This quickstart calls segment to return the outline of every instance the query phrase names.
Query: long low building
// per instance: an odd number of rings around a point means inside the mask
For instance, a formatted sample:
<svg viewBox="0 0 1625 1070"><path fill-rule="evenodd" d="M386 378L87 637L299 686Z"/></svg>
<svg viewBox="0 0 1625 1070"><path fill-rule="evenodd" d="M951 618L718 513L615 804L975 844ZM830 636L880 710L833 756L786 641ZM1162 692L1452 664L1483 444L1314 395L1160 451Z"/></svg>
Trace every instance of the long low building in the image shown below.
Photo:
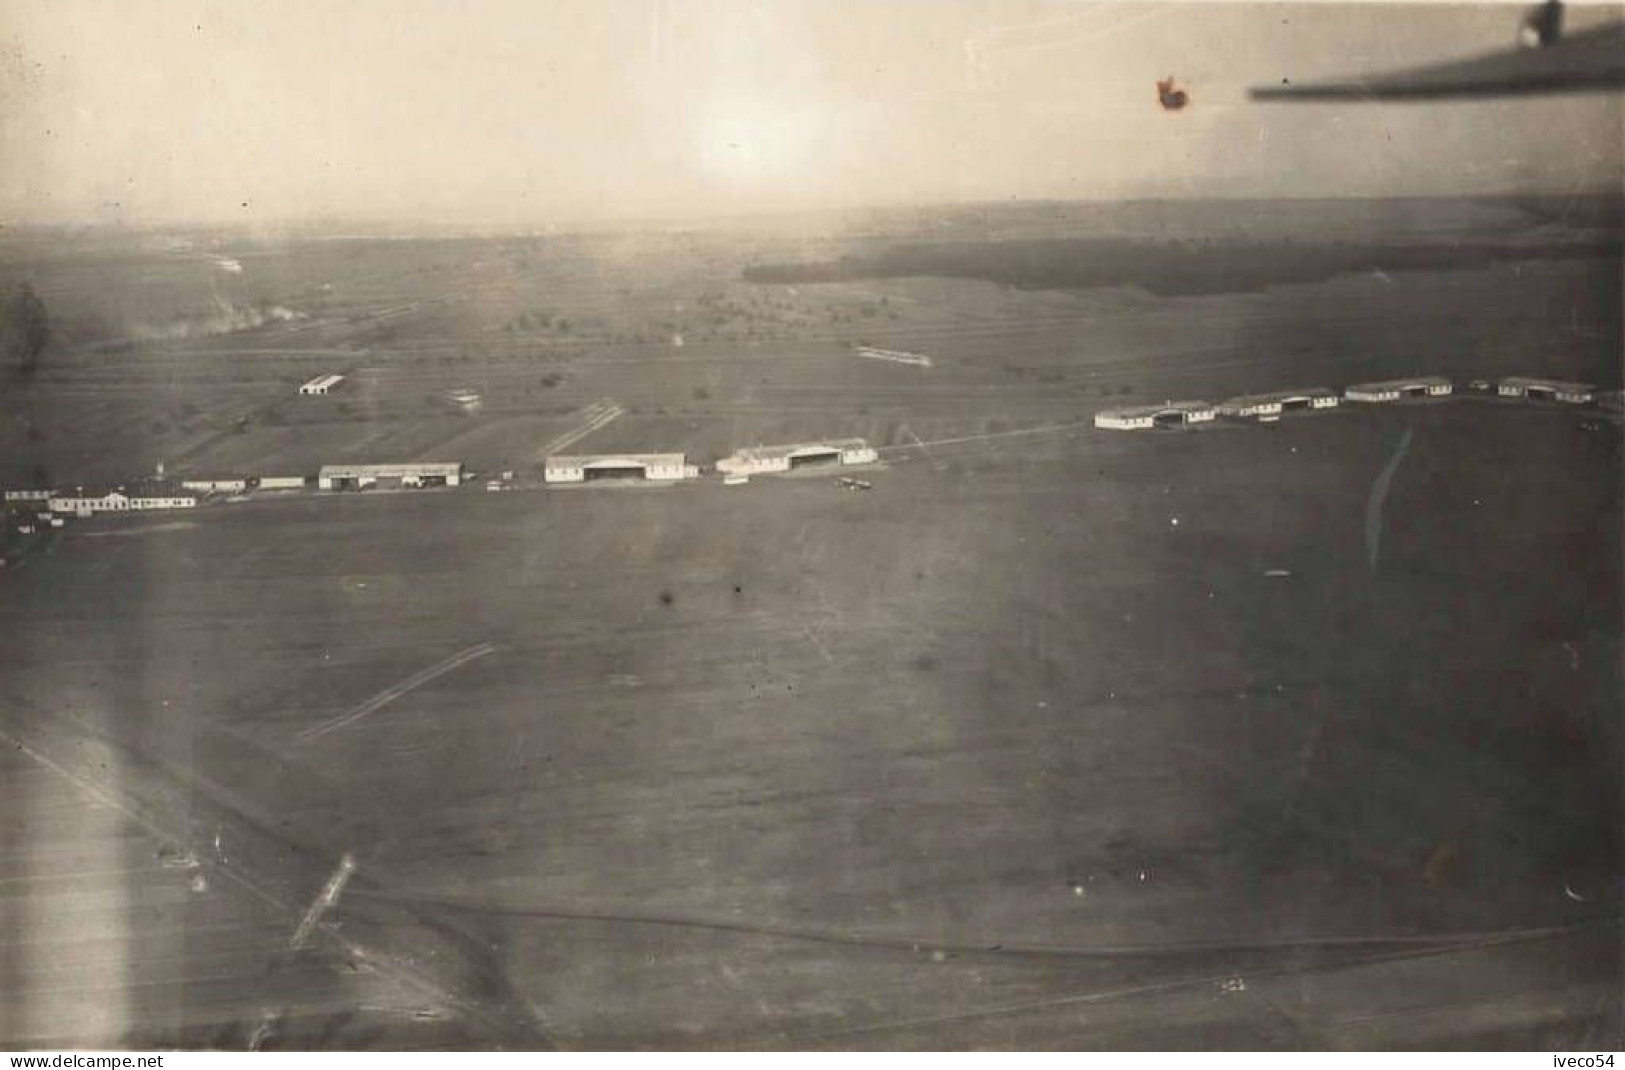
<svg viewBox="0 0 1625 1070"><path fill-rule="evenodd" d="M1098 428L1125 430L1133 430L1178 426L1215 420L1216 408L1209 402L1197 400L1167 401L1160 405L1150 405L1100 411L1094 416L1094 425Z"/></svg>
<svg viewBox="0 0 1625 1070"><path fill-rule="evenodd" d="M1595 400L1596 388L1590 384L1529 377L1507 377L1498 382L1497 393L1504 397L1524 397L1540 400L1552 400L1572 404L1589 404Z"/></svg>
<svg viewBox="0 0 1625 1070"><path fill-rule="evenodd" d="M342 383L345 377L340 374L326 374L309 380L300 386L298 392L302 395L325 395Z"/></svg>
<svg viewBox="0 0 1625 1070"><path fill-rule="evenodd" d="M1384 402L1400 400L1404 398L1449 396L1453 391L1453 383L1449 379L1441 377L1417 377L1352 385L1345 389L1344 395L1348 400L1366 402Z"/></svg>
<svg viewBox="0 0 1625 1070"><path fill-rule="evenodd" d="M557 456L547 457L544 466L544 481L548 483L578 483L604 479L628 479L654 481L674 481L697 478L698 467L687 463L683 453L658 454L632 454Z"/></svg>
<svg viewBox="0 0 1625 1070"><path fill-rule="evenodd" d="M305 476L264 476L259 478L256 485L258 490L287 490L302 489L307 486L309 479Z"/></svg>
<svg viewBox="0 0 1625 1070"><path fill-rule="evenodd" d="M424 462L387 464L323 465L318 472L319 489L330 490L364 489L379 486L419 487L442 486L458 486L462 480L462 466L460 462Z"/></svg>
<svg viewBox="0 0 1625 1070"><path fill-rule="evenodd" d="M248 489L248 480L241 478L222 478L218 479L203 479L183 480L181 484L183 489L205 493L240 493Z"/></svg>
<svg viewBox="0 0 1625 1070"><path fill-rule="evenodd" d="M52 489L14 489L4 491L4 500L8 502L32 502L49 501L57 492Z"/></svg>
<svg viewBox="0 0 1625 1070"><path fill-rule="evenodd" d="M1219 404L1217 412L1223 416L1242 417L1278 415L1284 411L1303 410L1322 410L1338 407L1341 398L1335 391L1327 388L1311 388L1300 390L1282 391L1256 395L1246 395L1229 399Z"/></svg>
<svg viewBox="0 0 1625 1070"><path fill-rule="evenodd" d="M873 463L878 460L878 453L864 439L850 438L818 442L741 448L732 455L717 462L716 469L726 474L739 475L779 472L815 465L853 465Z"/></svg>
<svg viewBox="0 0 1625 1070"><path fill-rule="evenodd" d="M48 506L52 512L72 513L83 516L95 513L191 508L196 506L198 500L193 496L132 496L116 490L100 496L54 497L49 500Z"/></svg>
<svg viewBox="0 0 1625 1070"><path fill-rule="evenodd" d="M863 345L854 346L854 351L863 358L924 367L931 367L933 363L932 358L928 355Z"/></svg>

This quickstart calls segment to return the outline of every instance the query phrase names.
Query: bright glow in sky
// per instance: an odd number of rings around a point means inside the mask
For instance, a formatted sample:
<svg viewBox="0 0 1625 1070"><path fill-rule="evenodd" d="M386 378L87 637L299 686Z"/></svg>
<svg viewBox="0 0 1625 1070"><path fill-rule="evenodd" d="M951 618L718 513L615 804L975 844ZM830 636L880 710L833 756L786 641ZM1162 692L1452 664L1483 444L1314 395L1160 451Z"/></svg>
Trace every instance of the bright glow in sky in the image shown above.
<svg viewBox="0 0 1625 1070"><path fill-rule="evenodd" d="M337 218L381 221L526 224L621 217L692 216L894 202L1145 196L1354 196L1618 187L1621 164L1621 98L1601 95L1456 104L1260 106L1245 101L1246 85L1428 63L1512 44L1518 8L984 0L242 0L0 0L0 220L267 221ZM1175 115L1156 107L1154 79L1172 73L1191 91L1193 106ZM1571 9L1570 27L1621 15L1617 6Z"/></svg>

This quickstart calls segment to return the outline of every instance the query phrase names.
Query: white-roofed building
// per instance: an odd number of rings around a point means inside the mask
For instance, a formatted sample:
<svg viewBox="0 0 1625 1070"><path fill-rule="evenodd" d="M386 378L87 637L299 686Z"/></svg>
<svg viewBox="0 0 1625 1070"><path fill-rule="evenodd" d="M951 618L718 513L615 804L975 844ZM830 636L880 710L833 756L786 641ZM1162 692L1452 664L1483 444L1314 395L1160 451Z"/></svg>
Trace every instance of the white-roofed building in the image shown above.
<svg viewBox="0 0 1625 1070"><path fill-rule="evenodd" d="M184 495L158 496L131 496L118 489L99 496L52 497L48 503L51 511L86 516L97 513L191 508L197 506L196 496Z"/></svg>
<svg viewBox="0 0 1625 1070"><path fill-rule="evenodd" d="M1137 430L1180 426L1211 421L1216 418L1216 409L1210 402L1197 400L1169 401L1162 404L1129 407L1098 412L1094 418L1094 425L1098 428L1122 430Z"/></svg>
<svg viewBox="0 0 1625 1070"><path fill-rule="evenodd" d="M683 453L659 454L632 454L561 456L547 457L544 466L544 481L548 483L580 483L603 479L625 479L655 481L675 481L698 478L698 467L687 463Z"/></svg>
<svg viewBox="0 0 1625 1070"><path fill-rule="evenodd" d="M329 393L341 383L345 377L340 374L326 374L309 380L300 386L298 392L302 395L325 395Z"/></svg>
<svg viewBox="0 0 1625 1070"><path fill-rule="evenodd" d="M1278 415L1286 411L1302 410L1309 411L1330 409L1338 406L1340 399L1336 392L1327 388L1312 388L1303 390L1282 391L1255 395L1246 395L1226 400L1217 407L1221 415L1235 417L1264 416Z"/></svg>
<svg viewBox="0 0 1625 1070"><path fill-rule="evenodd" d="M199 479L183 480L181 484L183 489L204 493L240 493L248 489L248 480L243 478L219 478L215 479Z"/></svg>
<svg viewBox="0 0 1625 1070"><path fill-rule="evenodd" d="M873 463L878 460L878 453L862 438L825 440L821 442L749 447L736 450L732 455L717 462L717 470L729 475L745 475L787 471L813 465L855 465Z"/></svg>
<svg viewBox="0 0 1625 1070"><path fill-rule="evenodd" d="M462 466L460 462L422 462L418 463L372 464L339 464L322 466L318 473L318 487L324 490L357 490L381 486L415 487L456 486L462 482Z"/></svg>
<svg viewBox="0 0 1625 1070"><path fill-rule="evenodd" d="M1348 400L1364 402L1386 402L1412 398L1449 396L1453 391L1453 383L1447 378L1431 376L1408 379L1401 379L1352 385L1345 389L1344 395Z"/></svg>
<svg viewBox="0 0 1625 1070"><path fill-rule="evenodd" d="M1596 399L1596 388L1590 384L1540 378L1514 376L1501 379L1496 387L1499 396L1527 398L1538 400L1553 400L1570 404L1590 404Z"/></svg>

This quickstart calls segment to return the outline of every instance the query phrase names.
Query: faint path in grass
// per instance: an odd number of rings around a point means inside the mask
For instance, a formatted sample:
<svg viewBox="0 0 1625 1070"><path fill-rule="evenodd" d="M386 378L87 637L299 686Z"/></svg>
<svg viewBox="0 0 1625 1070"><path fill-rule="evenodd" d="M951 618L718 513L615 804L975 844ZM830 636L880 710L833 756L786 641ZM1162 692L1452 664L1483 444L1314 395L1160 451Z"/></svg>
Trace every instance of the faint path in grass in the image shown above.
<svg viewBox="0 0 1625 1070"><path fill-rule="evenodd" d="M1365 516L1365 541L1370 569L1374 576L1378 567L1383 509L1393 479L1411 444L1414 434L1414 428L1407 428L1393 454L1372 485Z"/></svg>
<svg viewBox="0 0 1625 1070"><path fill-rule="evenodd" d="M491 643L482 643L464 650L411 676L337 716L303 731L295 737L295 744L307 743L331 732L353 724L393 701L466 663L493 652L496 648Z"/></svg>

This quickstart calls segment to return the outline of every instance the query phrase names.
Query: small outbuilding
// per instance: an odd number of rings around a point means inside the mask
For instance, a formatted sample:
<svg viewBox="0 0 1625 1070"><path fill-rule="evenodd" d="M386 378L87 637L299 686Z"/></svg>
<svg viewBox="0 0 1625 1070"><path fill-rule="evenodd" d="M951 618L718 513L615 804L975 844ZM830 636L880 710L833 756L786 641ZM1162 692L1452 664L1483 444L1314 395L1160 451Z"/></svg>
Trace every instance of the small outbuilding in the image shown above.
<svg viewBox="0 0 1625 1070"><path fill-rule="evenodd" d="M327 395L343 381L345 376L338 374L326 374L312 379L301 385L298 391L299 395Z"/></svg>
<svg viewBox="0 0 1625 1070"><path fill-rule="evenodd" d="M1358 384L1347 387L1343 393L1347 400L1363 402L1391 402L1407 398L1440 397L1452 394L1454 385L1449 379L1441 377L1421 377L1410 379L1404 379Z"/></svg>
<svg viewBox="0 0 1625 1070"><path fill-rule="evenodd" d="M1138 430L1162 427L1176 427L1211 421L1216 418L1216 408L1209 402L1197 400L1167 401L1162 404L1106 410L1096 413L1094 423L1097 428L1124 430Z"/></svg>
<svg viewBox="0 0 1625 1070"><path fill-rule="evenodd" d="M544 483L579 483L600 480L623 479L646 481L677 481L699 477L697 466L687 464L683 453L639 454L557 456L547 457L544 466Z"/></svg>
<svg viewBox="0 0 1625 1070"><path fill-rule="evenodd" d="M747 475L788 471L804 467L828 465L835 466L869 464L878 460L878 453L862 439L853 438L784 445L747 447L736 450L734 454L717 462L717 470L729 475Z"/></svg>
<svg viewBox="0 0 1625 1070"><path fill-rule="evenodd" d="M1596 388L1590 384L1529 377L1506 377L1498 383L1497 390L1498 396L1555 401L1570 404L1590 404L1596 400Z"/></svg>

